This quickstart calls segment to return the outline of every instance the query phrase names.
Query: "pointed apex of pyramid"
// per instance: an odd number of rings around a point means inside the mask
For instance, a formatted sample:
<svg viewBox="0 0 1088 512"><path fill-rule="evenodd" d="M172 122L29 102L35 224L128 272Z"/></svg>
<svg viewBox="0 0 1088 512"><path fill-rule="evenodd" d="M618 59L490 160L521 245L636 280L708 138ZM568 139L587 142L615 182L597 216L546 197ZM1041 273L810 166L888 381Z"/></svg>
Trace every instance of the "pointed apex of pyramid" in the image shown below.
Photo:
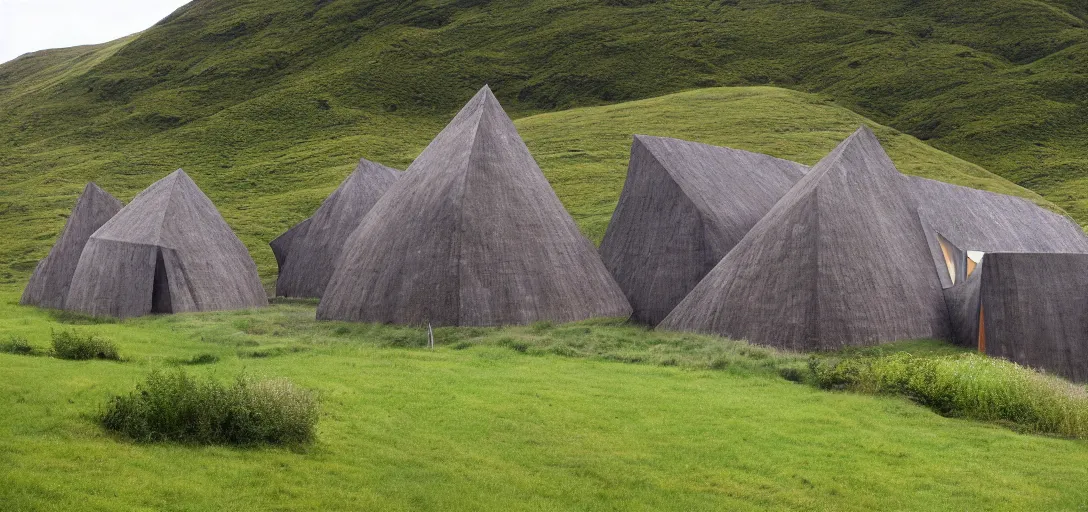
<svg viewBox="0 0 1088 512"><path fill-rule="evenodd" d="M347 179L350 179L356 175L373 176L385 176L389 175L394 177L399 176L399 171L397 170L369 160L363 157L359 162L352 175Z"/></svg>
<svg viewBox="0 0 1088 512"><path fill-rule="evenodd" d="M850 174L861 172L872 174L901 176L891 159L886 153L877 137L868 127L863 125L840 143L826 156L815 165L810 172L811 180L816 181L829 172L841 173L845 172Z"/></svg>
<svg viewBox="0 0 1088 512"><path fill-rule="evenodd" d="M501 104L500 103L488 85L484 85L469 102L468 102L463 110L474 110L490 106L491 107L497 107L502 110Z"/></svg>
<svg viewBox="0 0 1088 512"><path fill-rule="evenodd" d="M103 189L98 186L93 182L88 182L85 186L83 190L82 194L94 193L95 194L100 194L107 193Z"/></svg>
<svg viewBox="0 0 1088 512"><path fill-rule="evenodd" d="M84 188L77 201L77 205L86 201L94 203L103 202L111 206L114 212L120 209L122 205L120 201L93 182L88 182Z"/></svg>
<svg viewBox="0 0 1088 512"><path fill-rule="evenodd" d="M853 136L857 136L870 138L876 140L877 138L874 132L866 125L862 125L854 132Z"/></svg>
<svg viewBox="0 0 1088 512"><path fill-rule="evenodd" d="M193 182L190 176L181 168L180 168L168 175L167 178L180 179L189 182Z"/></svg>

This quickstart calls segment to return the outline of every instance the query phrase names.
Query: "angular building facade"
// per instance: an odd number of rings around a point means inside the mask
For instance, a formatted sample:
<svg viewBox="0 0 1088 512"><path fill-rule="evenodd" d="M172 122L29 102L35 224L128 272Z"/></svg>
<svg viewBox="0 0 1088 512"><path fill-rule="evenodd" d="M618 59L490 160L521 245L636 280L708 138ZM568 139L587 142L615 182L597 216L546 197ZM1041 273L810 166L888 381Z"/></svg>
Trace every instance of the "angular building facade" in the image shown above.
<svg viewBox="0 0 1088 512"><path fill-rule="evenodd" d="M320 319L388 323L475 326L525 324L537 321L569 322L594 317L628 317L631 307L589 240L583 236L560 202L492 92L485 85L430 144L386 194L377 203L349 239L316 313Z"/></svg>
<svg viewBox="0 0 1088 512"><path fill-rule="evenodd" d="M1004 358L1022 365L1047 371L1078 382L1088 381L1088 292L1088 254L1050 253L987 253L979 264L978 269L963 281L945 290L950 306L957 342L991 356Z"/></svg>
<svg viewBox="0 0 1088 512"><path fill-rule="evenodd" d="M84 248L90 236L122 209L122 203L93 183L88 183L85 187L70 215L57 241L45 258L39 262L20 300L20 304L55 309L63 309L75 270Z"/></svg>
<svg viewBox="0 0 1088 512"><path fill-rule="evenodd" d="M827 350L905 339L950 337L950 324L941 286L917 212L918 207L909 178L899 173L872 132L863 126L802 177L664 320L661 328L711 333L792 350Z"/></svg>
<svg viewBox="0 0 1088 512"><path fill-rule="evenodd" d="M172 313L250 308L267 305L267 298L257 273L257 269L246 248L228 226L212 203L181 169L150 186L90 237L76 267L65 308L92 315L126 318L154 313Z"/></svg>
<svg viewBox="0 0 1088 512"><path fill-rule="evenodd" d="M347 239L378 200L397 180L400 174L397 170L363 159L352 174L325 200L312 217L295 226L271 244L279 262L279 274L276 286L276 295L287 297L320 298L323 294Z"/></svg>
<svg viewBox="0 0 1088 512"><path fill-rule="evenodd" d="M653 325L661 321L745 235L804 174L808 168L800 164L760 154L675 139L636 135L632 144L630 163L624 188L600 248L602 258L630 301L637 321Z"/></svg>

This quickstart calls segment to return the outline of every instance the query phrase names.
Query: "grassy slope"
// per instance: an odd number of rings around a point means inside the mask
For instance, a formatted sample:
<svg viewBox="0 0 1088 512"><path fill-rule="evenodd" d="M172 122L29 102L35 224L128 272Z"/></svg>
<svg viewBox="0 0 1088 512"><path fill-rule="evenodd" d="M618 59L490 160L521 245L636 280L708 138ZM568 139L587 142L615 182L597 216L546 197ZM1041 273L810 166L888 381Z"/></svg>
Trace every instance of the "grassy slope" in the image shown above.
<svg viewBox="0 0 1088 512"><path fill-rule="evenodd" d="M113 175L123 195L173 167L184 165L211 179L213 192L264 195L315 182L307 172L331 173L348 165L329 156L348 158L363 153L402 166L480 84L488 81L515 115L657 96L664 93L709 86L767 84L824 93L839 103L974 162L1037 191L1088 223L1088 150L1088 30L1082 1L1000 0L968 3L937 0L823 0L815 3L750 0L657 2L652 0L432 0L396 3L360 0L198 0L146 32L109 45L40 53L0 66L0 163L5 176L0 215L17 220L42 214L36 203L24 204L15 196L58 182Z"/></svg>
<svg viewBox="0 0 1088 512"><path fill-rule="evenodd" d="M900 399L820 392L760 370L761 348L720 372L518 353L502 340L539 336L572 341L610 337L632 343L658 335L634 327L595 325L441 332L437 351L386 346L421 344L422 331L312 322L312 305L280 305L261 311L146 318L118 324L63 326L113 337L131 362L74 362L42 357L0 355L0 500L9 509L252 509L627 510L906 509L929 510L1073 510L1088 506L1088 443L1016 434L1003 428L944 418ZM286 376L323 394L318 444L302 451L128 444L105 435L91 419L111 393L128 392L150 368L202 353L218 354L222 362L190 370L226 378L243 369L257 375ZM0 292L0 330L26 335L35 346L47 346L49 330L60 327L49 313L15 306L16 293ZM236 357L237 352L295 346L303 350L260 359ZM466 335L493 339L458 351L448 342ZM686 335L683 345L722 345L722 340Z"/></svg>
<svg viewBox="0 0 1088 512"><path fill-rule="evenodd" d="M405 168L447 120L420 119L409 123L403 117L391 116L369 122L364 128L382 128L385 138L338 128L286 147L281 141L266 142L230 155L231 165L221 163L224 154L205 152L193 145L215 127L220 127L249 112L242 107L224 111L211 118L117 148L117 156L133 164L118 168L111 159L85 161L74 147L42 158L63 162L58 168L14 176L0 183L0 211L3 233L10 241L0 247L0 262L10 262L10 271L0 273L0 280L21 281L52 243L85 180L92 179L126 201L144 187L182 162L247 244L266 279L275 275L275 263L267 243L289 226L310 215L323 198L353 169L355 159L363 155L386 164ZM828 101L825 97L769 87L704 89L622 104L568 110L517 119L516 125L565 205L591 239L601 239L623 185L631 136L635 133L677 137L757 151L813 164L862 123L873 126L902 171L1041 200L1038 196L966 162L936 150L907 135L880 126Z"/></svg>

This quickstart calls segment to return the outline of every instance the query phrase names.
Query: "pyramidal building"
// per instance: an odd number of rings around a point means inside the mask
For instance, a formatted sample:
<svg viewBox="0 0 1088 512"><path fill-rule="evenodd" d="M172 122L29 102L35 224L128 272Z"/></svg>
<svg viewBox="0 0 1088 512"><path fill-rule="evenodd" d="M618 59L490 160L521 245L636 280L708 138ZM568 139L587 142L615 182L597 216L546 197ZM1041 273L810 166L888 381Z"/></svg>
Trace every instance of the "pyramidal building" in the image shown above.
<svg viewBox="0 0 1088 512"><path fill-rule="evenodd" d="M807 171L806 166L760 154L675 139L636 135L632 144L630 162L624 188L600 248L601 257L632 304L635 320L652 325L659 323L746 234Z"/></svg>
<svg viewBox="0 0 1088 512"><path fill-rule="evenodd" d="M486 86L475 95L376 204L348 240L316 313L319 319L389 323L476 326L523 324L539 321L569 322L594 317L628 317L632 308L599 257L594 246L581 233L560 202L491 90Z"/></svg>
<svg viewBox="0 0 1088 512"><path fill-rule="evenodd" d="M279 265L279 275L276 286L276 296L318 298L322 296L335 268L336 263L347 239L378 200L397 180L400 174L397 170L363 159L352 174L325 200L312 217L294 227L271 244Z"/></svg>
<svg viewBox="0 0 1088 512"><path fill-rule="evenodd" d="M74 273L65 308L95 316L132 317L155 313L174 313L249 308L267 305L267 298L250 255L210 201L184 171L179 169L143 191L89 238Z"/></svg>
<svg viewBox="0 0 1088 512"><path fill-rule="evenodd" d="M800 179L664 320L661 328L711 333L794 350L827 350L903 339L948 338L952 333L941 286L918 214L918 206L908 177L900 174L869 129L864 127L851 135Z"/></svg>
<svg viewBox="0 0 1088 512"><path fill-rule="evenodd" d="M92 234L109 221L122 207L122 203L93 183L88 183L85 187L70 215L57 241L45 258L39 262L20 300L20 304L55 309L63 309L76 268L85 245Z"/></svg>

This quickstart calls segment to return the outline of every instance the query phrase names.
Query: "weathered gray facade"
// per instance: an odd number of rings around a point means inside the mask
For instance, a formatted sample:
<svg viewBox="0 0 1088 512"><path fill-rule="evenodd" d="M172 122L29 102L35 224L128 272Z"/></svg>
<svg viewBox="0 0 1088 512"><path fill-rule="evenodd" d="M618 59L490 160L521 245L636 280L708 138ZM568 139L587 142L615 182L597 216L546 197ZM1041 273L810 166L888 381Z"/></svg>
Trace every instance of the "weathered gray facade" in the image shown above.
<svg viewBox="0 0 1088 512"><path fill-rule="evenodd" d="M85 245L92 234L113 217L123 206L121 202L93 183L88 183L78 199L57 241L46 257L39 262L20 300L20 304L56 309L63 309L76 268Z"/></svg>
<svg viewBox="0 0 1088 512"><path fill-rule="evenodd" d="M490 90L485 86L429 145L391 189L375 205L349 239L316 313L320 319L408 324L479 326L529 323L542 320L568 322L596 316L625 317L631 314L630 304L601 261L593 245L580 232L556 196L509 119Z"/></svg>
<svg viewBox="0 0 1088 512"><path fill-rule="evenodd" d="M1088 254L1048 253L986 253L978 270L964 282L946 290L951 305L955 305L953 319L956 328L957 342L992 356L1004 358L1022 365L1047 371L1078 382L1088 381L1088 292Z"/></svg>
<svg viewBox="0 0 1088 512"><path fill-rule="evenodd" d="M905 339L950 337L950 324L941 286L917 213L917 204L908 178L899 173L871 131L863 126L802 177L664 320L661 328L712 333L793 350L825 350Z"/></svg>
<svg viewBox="0 0 1088 512"><path fill-rule="evenodd" d="M294 297L320 298L324 292L346 240L358 226L360 222L378 200L396 181L400 173L394 169L363 159L352 174L325 200L312 217L284 234L289 239L281 241L278 237L275 242L285 247L278 251L272 246L279 262L280 253L284 254L277 281L276 292L277 296Z"/></svg>
<svg viewBox="0 0 1088 512"><path fill-rule="evenodd" d="M312 219L312 217L304 220L289 229L269 243L280 271L282 274L283 267L288 257L293 241L303 235L307 230Z"/></svg>
<svg viewBox="0 0 1088 512"><path fill-rule="evenodd" d="M760 154L674 139L636 135L632 143L630 163L624 188L600 248L603 261L631 302L635 320L653 325L661 321L808 170L803 165Z"/></svg>
<svg viewBox="0 0 1088 512"><path fill-rule="evenodd" d="M250 255L211 202L181 169L147 188L90 237L79 260L64 308L97 316L131 317L155 313L172 313L247 308L267 305L267 298Z"/></svg>

